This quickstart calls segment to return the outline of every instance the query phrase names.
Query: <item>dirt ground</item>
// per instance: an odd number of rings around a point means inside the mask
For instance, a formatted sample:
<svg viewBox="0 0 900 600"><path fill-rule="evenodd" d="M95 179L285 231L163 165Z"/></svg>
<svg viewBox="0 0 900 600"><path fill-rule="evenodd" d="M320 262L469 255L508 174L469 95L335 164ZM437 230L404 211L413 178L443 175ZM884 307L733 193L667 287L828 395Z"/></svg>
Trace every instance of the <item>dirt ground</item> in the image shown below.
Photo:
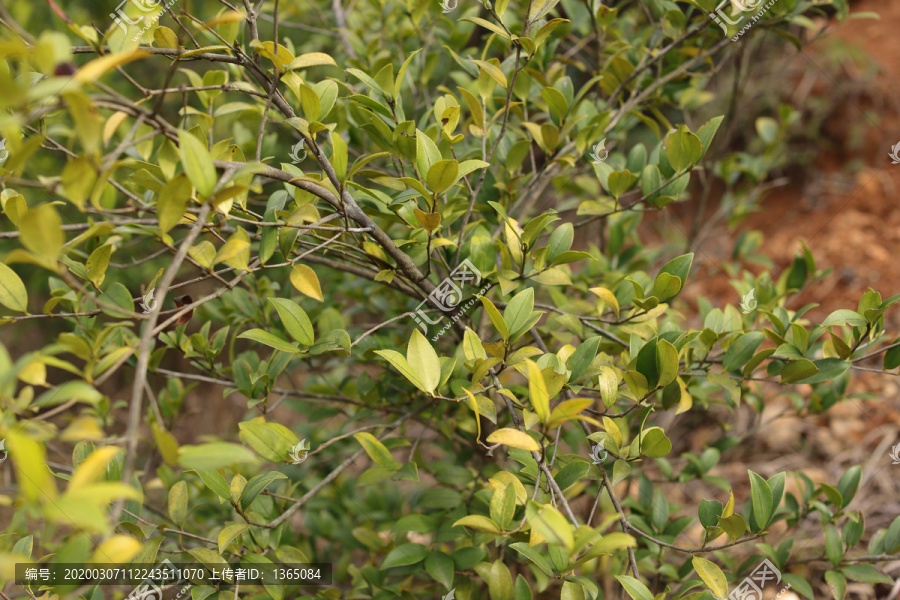
<svg viewBox="0 0 900 600"><path fill-rule="evenodd" d="M806 314L811 321L820 322L836 308L855 308L864 292L871 286L885 298L900 293L900 212L897 208L900 168L887 155L900 140L900 82L900 1L868 0L852 3L852 12L871 11L881 14L881 20L851 20L784 62L799 61L806 75L819 81L804 81L805 91L826 88L838 109L827 123L822 135L834 142L815 159L811 174L768 193L758 210L731 232L724 223L708 227L696 247L695 270L684 296L689 308L696 308L696 298L703 295L719 306L741 302L719 263L729 260L739 232L757 230L765 236L763 252L774 261L773 279L790 266L803 241L810 248L820 269L833 268L833 273L792 300L788 307L795 310L812 302L820 305ZM854 370L850 392L873 394L877 399L851 398L821 415L796 414L780 386L765 384L757 391L765 398L764 425L756 435L724 454L714 474L735 482L747 482L747 468L769 477L783 470L802 470L815 481L835 484L846 469L855 464L863 465L863 481L850 509L866 514L866 535L848 555L862 555L874 531L888 526L900 513L900 465L893 465L888 453L900 440L900 388L894 376ZM874 59L880 71L862 95L851 80L831 81L827 70L818 66L836 39L847 46L859 48ZM817 517L802 525L793 547L808 559L825 547ZM895 598L890 586L850 583L846 598L872 599ZM828 562L804 564L801 573L812 583L817 598L832 598L823 578ZM834 152L852 125L862 129L865 141L862 152ZM692 429L688 447L702 449L704 441L715 434L719 424L711 423ZM687 233L698 204L689 201L670 213ZM900 309L886 314L886 328L894 333L900 329ZM900 577L899 561L874 564L896 580ZM700 542L700 527L686 532L683 541ZM783 539L777 527L765 541L776 547ZM739 503L750 493L736 484L735 495ZM711 487L703 496L726 500ZM711 198L706 209L710 216L716 208L716 198ZM661 224L648 218L643 226L652 229ZM880 359L865 364L870 368L881 369ZM749 264L744 267L757 274L764 269ZM808 399L808 385L795 390ZM687 490L689 503L699 490ZM787 490L797 489L789 477ZM841 90L854 90L842 99ZM882 107L876 99L888 99Z"/></svg>

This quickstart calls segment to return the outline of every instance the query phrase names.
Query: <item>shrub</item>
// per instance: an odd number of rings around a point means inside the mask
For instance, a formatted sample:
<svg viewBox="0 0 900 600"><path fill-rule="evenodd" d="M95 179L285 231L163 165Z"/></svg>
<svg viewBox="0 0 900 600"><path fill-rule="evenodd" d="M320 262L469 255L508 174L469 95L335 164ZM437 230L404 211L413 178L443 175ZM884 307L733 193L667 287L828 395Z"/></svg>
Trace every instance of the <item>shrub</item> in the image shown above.
<svg viewBox="0 0 900 600"><path fill-rule="evenodd" d="M890 583L874 565L900 550L900 519L873 535L850 502L865 485L858 465L835 481L815 482L801 471L722 477L715 467L738 443L752 443L754 432L724 422L719 436L692 453L683 441L700 422L761 413L773 382L788 389L797 415L821 413L846 398L851 366L876 357L894 375L900 357L883 315L898 299L869 290L858 303L814 323L790 302L823 274L806 248L781 272L741 270L732 304L682 300L696 257L669 243L642 243L641 213L685 201L716 178L732 203L747 202L780 161L787 128L797 121L790 106L756 120L749 152L734 151L718 140L730 99L708 91L740 49L786 40L800 48L818 10L839 21L849 13L845 0L779 0L758 19L726 7L728 37L710 18L711 0L600 3L569 0L422 2L206 2L133 0L113 9L14 2L3 13L0 128L5 138L0 302L5 308L0 364L0 425L15 485L3 499L10 521L0 542L0 577L12 588L14 563L198 563L211 566L334 563L331 586L192 584L192 599L254 597L529 599L537 595L574 600L724 597L765 559L796 592L810 599L823 578L841 598L848 582ZM119 587L36 584L32 591L100 599ZM810 517L822 533L795 547L793 532ZM738 239L735 260L762 249Z"/></svg>

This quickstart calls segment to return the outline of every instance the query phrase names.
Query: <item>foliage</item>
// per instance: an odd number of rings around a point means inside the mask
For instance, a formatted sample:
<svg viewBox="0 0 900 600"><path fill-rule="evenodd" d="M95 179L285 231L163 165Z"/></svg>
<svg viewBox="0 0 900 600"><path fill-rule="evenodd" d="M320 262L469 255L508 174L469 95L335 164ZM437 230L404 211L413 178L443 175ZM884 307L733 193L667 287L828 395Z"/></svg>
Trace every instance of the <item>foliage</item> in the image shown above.
<svg viewBox="0 0 900 600"><path fill-rule="evenodd" d="M0 346L0 434L6 441L17 486L1 499L11 519L0 541L0 580L9 581L16 561L111 562L333 562L331 587L224 586L217 597L293 597L308 592L330 598L456 597L527 600L538 594L576 600L629 596L636 599L720 597L767 557L807 599L823 577L838 594L848 579L876 583L887 579L873 567L852 562L864 537L873 560L900 551L900 521L874 534L850 504L861 487L862 469L854 465L837 481L815 482L802 472L756 474L735 481L712 473L721 458L745 440L729 427L694 454L680 441L703 419L763 409L765 381L780 384L799 414L819 414L845 399L852 364L883 354L886 372L900 365L883 317L900 296L884 299L876 290L817 324L790 300L823 274L806 248L785 271L752 274L739 261L762 249L751 238L736 241L734 290L757 301L747 312L700 298L698 321L680 298L699 256L641 240L641 213L684 201L715 179L732 202L752 201L756 186L781 164L793 108L756 120L755 150L733 152L721 139L730 100L708 90L739 49L786 40L800 49L816 15L847 18L846 0L779 0L736 44L709 20L712 0L585 3L569 0L471 2L442 14L437 2L265 2L244 4L132 1L113 23L101 7L12 2L0 48L0 126L9 155L2 167L4 229L0 281L4 346ZM766 532L791 530L809 517L817 518L823 534L804 548L767 543ZM797 557L829 562L826 572L796 568ZM466 268L460 291L448 297L445 279ZM668 501L670 489L691 489L689 506ZM686 546L682 538L697 518L703 540ZM82 597L108 597L108 587L68 591ZM196 586L194 600L216 595L214 587Z"/></svg>

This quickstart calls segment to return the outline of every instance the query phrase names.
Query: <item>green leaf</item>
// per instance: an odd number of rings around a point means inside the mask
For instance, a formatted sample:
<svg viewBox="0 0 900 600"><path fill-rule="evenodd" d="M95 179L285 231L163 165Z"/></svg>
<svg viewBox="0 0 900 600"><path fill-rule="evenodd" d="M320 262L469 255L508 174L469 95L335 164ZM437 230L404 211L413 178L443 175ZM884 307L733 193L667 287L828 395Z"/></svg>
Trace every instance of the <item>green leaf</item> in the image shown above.
<svg viewBox="0 0 900 600"><path fill-rule="evenodd" d="M728 588L726 579L724 574L718 566L712 562L701 557L696 556L691 560L694 568L703 581L716 597L725 598L728 593Z"/></svg>
<svg viewBox="0 0 900 600"><path fill-rule="evenodd" d="M837 486L838 491L841 493L843 500L843 505L847 506L855 496L860 484L862 473L862 468L858 465L854 465L847 470L841 477Z"/></svg>
<svg viewBox="0 0 900 600"><path fill-rule="evenodd" d="M790 584L792 590L795 590L809 600L816 600L812 588L808 582L800 576L792 574L784 573L782 577L786 584Z"/></svg>
<svg viewBox="0 0 900 600"><path fill-rule="evenodd" d="M287 479L287 476L282 473L274 471L268 471L252 478L247 482L241 494L240 503L242 510L247 510L250 506L255 498L270 484L274 481L281 479Z"/></svg>
<svg viewBox="0 0 900 600"><path fill-rule="evenodd" d="M511 335L502 315L493 303L489 299L483 296L480 299L492 323L500 335L504 340L508 340Z"/></svg>
<svg viewBox="0 0 900 600"><path fill-rule="evenodd" d="M828 524L824 526L825 534L825 544L826 554L829 560L835 567L839 566L843 558L844 553L843 544L841 537L834 525Z"/></svg>
<svg viewBox="0 0 900 600"><path fill-rule="evenodd" d="M679 354L674 345L664 339L658 340L656 356L659 376L658 386L663 387L674 381L678 374L679 360Z"/></svg>
<svg viewBox="0 0 900 600"><path fill-rule="evenodd" d="M653 600L653 596L647 587L640 581L630 576L622 575L615 575L616 579L618 580L630 597L634 600Z"/></svg>
<svg viewBox="0 0 900 600"><path fill-rule="evenodd" d="M555 575L553 567L547 559L539 552L536 549L529 547L527 543L521 542L510 543L508 547L512 548L530 560L542 570L548 577L552 577Z"/></svg>
<svg viewBox="0 0 900 600"><path fill-rule="evenodd" d="M683 286L683 281L679 278L666 273L659 273L654 281L652 294L658 298L663 299L671 298L677 295L681 290Z"/></svg>
<svg viewBox="0 0 900 600"><path fill-rule="evenodd" d="M186 175L201 196L208 198L212 196L217 182L217 175L212 158L205 144L201 143L193 134L180 129L178 133L179 141L179 151L182 164Z"/></svg>
<svg viewBox="0 0 900 600"><path fill-rule="evenodd" d="M422 561L429 555L429 551L424 545L416 543L406 543L398 546L389 552L382 563L379 569L384 570L399 566L406 566L416 564Z"/></svg>
<svg viewBox="0 0 900 600"><path fill-rule="evenodd" d="M491 565L488 578L488 584L490 600L514 600L514 589L512 577L509 568L502 561L498 560Z"/></svg>
<svg viewBox="0 0 900 600"><path fill-rule="evenodd" d="M717 526L723 529L733 542L734 541L742 537L747 530L747 526L745 520L741 514L734 514L728 517L719 517L718 519Z"/></svg>
<svg viewBox="0 0 900 600"><path fill-rule="evenodd" d="M826 327L836 325L847 325L865 327L867 323L864 317L854 311L847 309L838 309L829 315L822 324L822 327Z"/></svg>
<svg viewBox="0 0 900 600"><path fill-rule="evenodd" d="M425 178L433 165L442 159L440 151L435 143L429 136L416 128L416 166L421 178Z"/></svg>
<svg viewBox="0 0 900 600"><path fill-rule="evenodd" d="M668 134L665 139L664 143L666 155L671 166L677 172L685 170L699 160L702 155L702 145L699 137L689 131L684 125L678 127L678 131Z"/></svg>
<svg viewBox="0 0 900 600"><path fill-rule="evenodd" d="M383 468L392 471L396 471L402 466L400 462L395 461L386 446L371 434L364 432L354 434L354 438L360 443L367 454L374 462Z"/></svg>
<svg viewBox="0 0 900 600"><path fill-rule="evenodd" d="M574 538L571 524L565 518L559 511L549 505L542 505L530 500L526 503L526 517L532 528L550 544L562 546L571 551L574 545Z"/></svg>
<svg viewBox="0 0 900 600"><path fill-rule="evenodd" d="M195 469L195 471L206 486L224 500L230 500L230 487L218 471L212 470Z"/></svg>
<svg viewBox="0 0 900 600"><path fill-rule="evenodd" d="M671 451L672 447L671 441L667 437L662 429L658 427L652 427L642 432L640 446L642 455L658 458L666 455Z"/></svg>
<svg viewBox="0 0 900 600"><path fill-rule="evenodd" d="M98 290L105 277L106 272L113 247L109 244L104 244L93 251L85 265L89 280Z"/></svg>
<svg viewBox="0 0 900 600"><path fill-rule="evenodd" d="M900 345L885 352L883 366L885 370L891 370L900 366ZM892 342L892 344L900 343L900 337Z"/></svg>
<svg viewBox="0 0 900 600"><path fill-rule="evenodd" d="M698 510L698 514L701 525L705 527L712 527L716 525L719 517L723 511L723 506L721 502L714 500L701 499L700 505Z"/></svg>
<svg viewBox="0 0 900 600"><path fill-rule="evenodd" d="M607 180L607 188L609 192L616 200L634 184L638 180L638 175L630 172L626 169L622 171L613 171L609 176Z"/></svg>
<svg viewBox="0 0 900 600"><path fill-rule="evenodd" d="M257 459L251 452L242 446L236 444L223 442L215 442L201 445L184 445L179 448L178 464L185 468L197 470L204 470L215 469L241 463L254 463Z"/></svg>
<svg viewBox="0 0 900 600"><path fill-rule="evenodd" d="M331 160L333 166L338 180L342 182L346 179L348 161L348 152L347 145L337 132L331 132L330 136L333 150Z"/></svg>
<svg viewBox="0 0 900 600"><path fill-rule="evenodd" d="M439 357L429 342L418 329L414 329L409 340L407 351L407 359L410 369L418 375L424 387L422 389L433 396L440 383L441 365Z"/></svg>
<svg viewBox="0 0 900 600"><path fill-rule="evenodd" d="M412 369L407 360L402 354L393 350L375 350L375 354L381 356L387 360L396 368L412 383L419 389L427 393L431 394L418 372Z"/></svg>
<svg viewBox="0 0 900 600"><path fill-rule="evenodd" d="M157 208L158 222L161 233L166 234L179 222L186 212L192 191L191 182L184 174L180 174L167 183L159 193L157 201Z"/></svg>
<svg viewBox="0 0 900 600"><path fill-rule="evenodd" d="M893 520L883 538L883 546L886 553L893 554L900 546L900 517L898 517Z"/></svg>
<svg viewBox="0 0 900 600"><path fill-rule="evenodd" d="M752 513L751 524L753 527L753 531L760 531L769 523L773 507L773 499L772 492L765 480L753 471L748 470L751 486Z"/></svg>
<svg viewBox="0 0 900 600"><path fill-rule="evenodd" d="M310 355L316 356L328 352L343 349L346 353L350 357L351 347L351 341L348 331L340 329L334 329L319 337L310 349Z"/></svg>
<svg viewBox="0 0 900 600"><path fill-rule="evenodd" d="M684 284L687 280L691 267L694 254L690 253L675 258L668 262L660 271L660 273L666 273L681 280L682 284L682 290ZM660 302L669 302L673 297L659 298Z"/></svg>
<svg viewBox="0 0 900 600"><path fill-rule="evenodd" d="M511 334L515 335L518 331L529 319L533 311L534 303L534 293L533 288L527 288L514 296L507 305L503 314L503 318L508 330Z"/></svg>
<svg viewBox="0 0 900 600"><path fill-rule="evenodd" d="M291 448L300 442L297 436L289 429L277 423L249 422L242 422L238 425L240 430L239 438L260 456L269 462L280 463L287 462Z"/></svg>
<svg viewBox="0 0 900 600"><path fill-rule="evenodd" d="M187 550L188 553L210 570L215 569L221 572L223 568L228 568L228 562L219 554L212 550L204 548L195 548ZM223 574L222 578L229 582L229 579L225 579Z"/></svg>
<svg viewBox="0 0 900 600"><path fill-rule="evenodd" d="M246 331L237 336L238 338L251 340L273 348L280 351L290 353L298 353L299 349L294 345L266 331L257 328Z"/></svg>
<svg viewBox="0 0 900 600"><path fill-rule="evenodd" d="M426 571L430 576L443 585L446 589L450 590L453 586L454 574L454 566L453 559L447 554L438 550L431 552L425 560L424 566Z"/></svg>
<svg viewBox="0 0 900 600"><path fill-rule="evenodd" d="M726 352L723 358L723 368L727 371L733 371L741 369L751 359L758 348L765 339L765 334L760 331L756 331L743 334L738 339L734 341Z"/></svg>
<svg viewBox="0 0 900 600"><path fill-rule="evenodd" d="M554 477L560 489L564 491L569 487L581 480L590 470L590 463L583 461L574 461L561 469Z"/></svg>
<svg viewBox="0 0 900 600"><path fill-rule="evenodd" d="M0 304L12 310L25 313L27 310L27 292L24 284L15 271L4 264L0 262Z"/></svg>
<svg viewBox="0 0 900 600"><path fill-rule="evenodd" d="M436 161L429 169L426 176L426 182L431 190L436 194L442 193L455 183L457 178L459 167L457 162L452 159L445 159Z"/></svg>
<svg viewBox="0 0 900 600"><path fill-rule="evenodd" d="M873 565L867 564L858 564L856 565L847 565L842 567L839 571L849 579L855 581L861 581L867 583L875 584L879 583L884 584L893 584L892 578L883 573L879 572Z"/></svg>
<svg viewBox="0 0 900 600"><path fill-rule="evenodd" d="M706 154L715 135L724 117L725 116L717 116L712 119L702 126L697 131L697 135L701 142L703 150L701 154L701 158Z"/></svg>
<svg viewBox="0 0 900 600"><path fill-rule="evenodd" d="M287 299L273 297L269 297L268 300L273 303L289 335L296 341L305 346L311 346L314 341L314 333L312 325L305 311L296 303Z"/></svg>
<svg viewBox="0 0 900 600"><path fill-rule="evenodd" d="M805 358L793 361L785 365L781 373L782 383L794 383L812 376L820 371L813 362Z"/></svg>
<svg viewBox="0 0 900 600"><path fill-rule="evenodd" d="M611 367L604 366L600 368L599 379L597 384L600 391L602 402L606 408L610 408L616 400L618 393L619 377Z"/></svg>
<svg viewBox="0 0 900 600"><path fill-rule="evenodd" d="M825 580L829 585L832 595L835 600L842 600L846 594L847 583L845 578L839 571L827 570L824 576Z"/></svg>
<svg viewBox="0 0 900 600"><path fill-rule="evenodd" d="M487 517L479 515L469 515L460 519L453 523L452 527L462 526L494 534L500 534L502 530L495 522Z"/></svg>
<svg viewBox="0 0 900 600"><path fill-rule="evenodd" d="M308 68L314 66L328 65L333 66L337 66L333 58L327 54L319 52L311 52L296 57L285 67L288 71Z"/></svg>
<svg viewBox="0 0 900 600"><path fill-rule="evenodd" d="M183 526L187 513L188 493L185 481L178 481L170 488L168 496L168 513L173 522L180 526Z"/></svg>

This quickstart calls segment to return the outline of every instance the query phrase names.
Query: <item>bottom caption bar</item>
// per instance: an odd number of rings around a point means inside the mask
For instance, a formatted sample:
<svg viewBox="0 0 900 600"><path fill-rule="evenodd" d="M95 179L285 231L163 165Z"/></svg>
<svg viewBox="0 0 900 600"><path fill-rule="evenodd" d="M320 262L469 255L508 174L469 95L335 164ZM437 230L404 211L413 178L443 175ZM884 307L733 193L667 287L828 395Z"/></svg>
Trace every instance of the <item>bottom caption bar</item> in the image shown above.
<svg viewBox="0 0 900 600"><path fill-rule="evenodd" d="M130 585L153 583L159 586L177 584L182 582L211 585L223 584L312 585L332 585L332 565L328 563L280 564L239 563L212 567L201 563L175 563L164 561L155 565L133 565L125 566L113 564L70 564L64 563L44 565L16 563L15 582L20 585L35 584Z"/></svg>

